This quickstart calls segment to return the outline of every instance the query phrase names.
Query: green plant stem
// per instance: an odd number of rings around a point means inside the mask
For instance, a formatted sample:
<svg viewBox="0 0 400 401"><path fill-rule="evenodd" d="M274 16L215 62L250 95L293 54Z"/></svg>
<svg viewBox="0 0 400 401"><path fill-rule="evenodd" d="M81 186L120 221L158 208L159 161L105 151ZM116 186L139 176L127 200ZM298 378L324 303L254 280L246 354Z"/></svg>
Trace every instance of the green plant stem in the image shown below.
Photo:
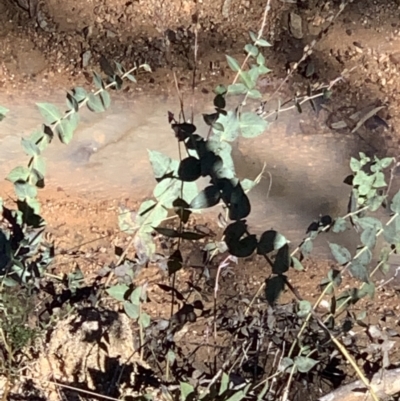
<svg viewBox="0 0 400 401"><path fill-rule="evenodd" d="M45 272L44 274L45 276L56 280L61 282L62 280L63 282L63 277L59 276L49 273Z"/></svg>
<svg viewBox="0 0 400 401"><path fill-rule="evenodd" d="M270 9L270 0L268 0L264 9L263 18L262 23L257 36L257 40L258 40L262 38L264 29L266 24L266 20L268 13ZM250 53L248 53L245 58L241 66L234 79L232 84L235 84L239 78L250 57Z"/></svg>
<svg viewBox="0 0 400 401"><path fill-rule="evenodd" d="M252 297L251 301L247 307L245 311L245 316L248 314L251 308L255 301L258 297L265 286L265 282L263 282L259 287L255 295ZM344 219L348 218L361 212L368 209L368 207L364 207L356 212L352 212L347 214L342 218ZM301 245L297 247L291 252L291 254L292 258L300 249ZM326 231L332 227L332 224L325 227L321 230L320 229L319 234ZM306 238L302 243L303 244L312 239Z"/></svg>
<svg viewBox="0 0 400 401"><path fill-rule="evenodd" d="M7 351L7 355L10 363L14 362L13 351L7 340L3 330L4 329L0 328L0 335L5 347Z"/></svg>
<svg viewBox="0 0 400 401"><path fill-rule="evenodd" d="M280 108L271 112L265 116L264 115L264 119L267 119L272 116L278 113L284 112L292 110L296 108L296 105L295 105L284 108ZM316 94L311 96L307 96L303 99L297 103L297 105L301 105L309 101L323 96L325 94L321 92L321 93Z"/></svg>
<svg viewBox="0 0 400 401"><path fill-rule="evenodd" d="M49 380L47 380L41 377L38 378L41 383L51 384L57 387L57 386L66 389L71 390L75 392L84 394L89 395L93 397L111 401L119 401L120 399L112 397L111 397L87 390L81 388L75 387L57 382ZM20 376L24 378L32 381L32 378L24 375Z"/></svg>
<svg viewBox="0 0 400 401"><path fill-rule="evenodd" d="M366 206L354 212L351 212L342 217L344 218L342 219L346 219L353 216L358 214L368 209L368 207ZM312 239L308 237L303 240L302 243L291 252L291 256L293 257L300 249L301 245ZM319 234L327 231L331 228L334 223L331 224L326 226L317 233Z"/></svg>
<svg viewBox="0 0 400 401"><path fill-rule="evenodd" d="M10 390L10 380L8 372L7 373L6 383L3 392L2 401L7 401L9 399L8 397Z"/></svg>
<svg viewBox="0 0 400 401"><path fill-rule="evenodd" d="M294 348L298 342L304 331L313 313L319 305L322 300L327 293L331 290L333 286L333 281L327 284L308 315L307 316L299 332L295 341L293 342L289 352L289 357L292 355ZM357 259L361 255L370 248L365 246L359 250L353 259ZM343 268L340 272L341 276L345 271L347 271L351 264L350 260ZM387 226L399 215L396 212L392 217L386 224ZM383 233L383 229L381 229L377 232L376 237L378 237ZM376 272L376 268L372 273ZM348 215L345 216L348 217Z"/></svg>
<svg viewBox="0 0 400 401"><path fill-rule="evenodd" d="M116 86L116 82L114 81L104 86L106 87L99 89L98 90L94 92L94 96L96 96L108 89L113 87ZM71 111L66 112L62 118L54 123L52 127L55 128L60 124L61 120L68 118L71 115L75 113L74 109L69 110ZM125 79L128 75L137 70L138 67L134 67L122 75L121 79ZM80 109L89 101L89 97L85 97L78 105L79 109Z"/></svg>
<svg viewBox="0 0 400 401"><path fill-rule="evenodd" d="M370 278L372 278L376 273L384 262L380 261L370 274ZM347 298L338 308L336 312L339 313L340 309L344 308L344 307L351 299L352 298ZM397 216L398 218L399 214L395 213L389 220L386 224L386 226L390 225ZM377 232L376 237L378 237L382 234L384 230L382 229L381 229ZM366 283L362 283L360 290L364 287ZM390 254L389 255L395 252L395 250L391 250ZM356 255L355 258L357 257Z"/></svg>
<svg viewBox="0 0 400 401"><path fill-rule="evenodd" d="M142 314L142 303L140 299L139 306L139 329L140 347L140 361L143 362L144 358L144 336L142 320L141 318Z"/></svg>
<svg viewBox="0 0 400 401"><path fill-rule="evenodd" d="M288 354L289 359L291 357L295 347L298 343L311 317L315 315L315 311L324 297L333 286L333 282L330 282L324 289L319 297L313 306L312 310L310 311L302 325L296 337L296 340L292 344ZM344 350L339 341L332 335L330 331L326 328L331 338L331 339L350 363L357 373L358 375L369 391L374 401L379 401L375 393L371 388L369 383L358 367L354 360L348 352ZM365 246L359 250L353 259L357 259L361 255L370 248ZM399 214L395 213L386 224L386 226L390 225ZM343 268L340 272L341 275L351 266L351 260ZM291 375L286 389L284 394L288 393L292 375ZM383 228L377 232L376 237L378 237L384 232ZM340 307L342 307L352 298L348 298ZM379 264L373 271L370 276L371 276L377 271ZM361 288L366 284L364 282ZM349 215L344 216L349 218ZM358 214L361 211L357 211ZM324 323L320 322L325 326ZM293 367L291 373L294 369Z"/></svg>
<svg viewBox="0 0 400 401"><path fill-rule="evenodd" d="M308 314L313 316L319 324L328 334L331 340L337 348L351 365L360 379L367 388L371 395L374 401L379 401L377 397L368 380L358 366L354 359L340 341L336 339L328 328L318 315L313 310ZM286 400L289 392L291 382L293 378L293 374L296 366L295 363L292 367L291 372L284 394L283 400ZM309 357L312 353L316 352L316 348L308 353L306 357ZM295 292L296 297L300 299L300 297ZM298 341L299 337L298 335L296 341ZM299 355L301 355L302 351L301 349ZM293 291L293 288L290 289ZM290 351L292 351L292 347ZM290 358L290 352L289 355Z"/></svg>
<svg viewBox="0 0 400 401"><path fill-rule="evenodd" d="M304 47L303 54L300 60L296 62L289 72L287 73L285 78L274 92L269 96L265 102L270 100L275 97L293 74L301 63L306 60L307 57L312 54L313 50L317 43L315 38L311 43L311 44ZM319 39L321 39L321 35L325 32L332 26L334 22L343 11L347 5L349 1L342 1L342 3L340 4L338 12L333 16L329 22L329 24L321 33Z"/></svg>
<svg viewBox="0 0 400 401"><path fill-rule="evenodd" d="M328 329L326 329L328 332L332 341L335 345L341 352L346 359L351 365L364 385L365 385L374 401L380 401L375 392L372 388L368 380L358 366L354 359L348 352L344 346L336 339Z"/></svg>
<svg viewBox="0 0 400 401"><path fill-rule="evenodd" d="M95 307L97 307L100 299L100 297L105 288L110 284L110 282L114 275L113 271L112 270L109 274L103 287L99 288L99 289L96 295L97 300L96 301ZM123 252L119 258L116 265L117 266L123 261L126 256L128 251L133 244L137 230L136 230L127 246L125 248Z"/></svg>
<svg viewBox="0 0 400 401"><path fill-rule="evenodd" d="M286 401L288 398L289 393L291 385L296 368L296 366L294 362L291 368L287 384L285 387L281 401Z"/></svg>

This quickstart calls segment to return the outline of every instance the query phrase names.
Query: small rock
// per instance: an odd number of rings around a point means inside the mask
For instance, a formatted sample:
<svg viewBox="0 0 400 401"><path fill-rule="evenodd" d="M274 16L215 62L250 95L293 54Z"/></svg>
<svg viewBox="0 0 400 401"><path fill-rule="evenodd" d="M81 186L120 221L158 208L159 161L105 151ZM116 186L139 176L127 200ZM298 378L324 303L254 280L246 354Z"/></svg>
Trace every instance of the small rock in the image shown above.
<svg viewBox="0 0 400 401"><path fill-rule="evenodd" d="M382 118L377 115L374 115L366 121L365 120L364 126L368 129L372 131L379 128L379 127L383 127L387 129L389 128L389 126L387 122Z"/></svg>
<svg viewBox="0 0 400 401"><path fill-rule="evenodd" d="M89 26L85 27L82 31L83 35L86 40L92 36L93 32L93 26Z"/></svg>
<svg viewBox="0 0 400 401"><path fill-rule="evenodd" d="M118 35L112 31L108 29L106 31L106 37L109 38L114 38Z"/></svg>
<svg viewBox="0 0 400 401"><path fill-rule="evenodd" d="M400 52L398 52L396 53L390 54L389 57L390 61L395 65L400 65Z"/></svg>
<svg viewBox="0 0 400 401"><path fill-rule="evenodd" d="M320 33L322 28L319 26L315 26L311 21L308 25L308 33L313 36L318 36Z"/></svg>
<svg viewBox="0 0 400 401"><path fill-rule="evenodd" d="M39 50L35 49L22 51L25 49L21 49L21 52L17 54L18 67L18 71L22 74L29 75L27 76L36 75L41 72L47 67L47 63L45 58L43 54Z"/></svg>
<svg viewBox="0 0 400 401"><path fill-rule="evenodd" d="M82 67L85 68L87 67L91 58L91 52L89 49L82 54Z"/></svg>
<svg viewBox="0 0 400 401"><path fill-rule="evenodd" d="M320 306L325 309L328 310L330 310L330 304L327 300L323 300L320 302Z"/></svg>
<svg viewBox="0 0 400 401"><path fill-rule="evenodd" d="M36 19L40 28L44 31L47 32L52 32L54 31L54 27L50 26L46 20L44 13L40 10L37 11Z"/></svg>
<svg viewBox="0 0 400 401"><path fill-rule="evenodd" d="M229 18L230 15L231 3L233 1L229 0L225 0L222 7L222 14L224 18Z"/></svg>
<svg viewBox="0 0 400 401"><path fill-rule="evenodd" d="M302 18L297 14L293 12L291 12L289 18L289 24L290 32L294 38L298 39L302 39L304 35L303 33Z"/></svg>
<svg viewBox="0 0 400 401"><path fill-rule="evenodd" d="M381 64L382 64L388 60L388 56L385 54L381 54L378 59L378 63Z"/></svg>

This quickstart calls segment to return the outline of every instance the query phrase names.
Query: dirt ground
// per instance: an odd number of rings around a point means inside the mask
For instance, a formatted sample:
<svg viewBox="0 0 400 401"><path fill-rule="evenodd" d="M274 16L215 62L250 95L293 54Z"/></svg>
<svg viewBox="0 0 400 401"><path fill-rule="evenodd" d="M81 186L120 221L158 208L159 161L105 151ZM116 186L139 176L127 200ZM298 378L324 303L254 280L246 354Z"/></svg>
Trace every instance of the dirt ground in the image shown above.
<svg viewBox="0 0 400 401"><path fill-rule="evenodd" d="M138 358L133 346L138 335L138 327L125 316L120 304L105 297L98 312L85 304L89 301L80 301L77 311L70 314L61 306L52 306L56 318L54 327L49 332L48 343L39 342L37 346L39 350L28 358L28 369L22 369L24 380L14 390L14 394L23 394L28 399L58 400L62 399L73 400L79 395L85 399L97 399L75 389L101 394L128 394L134 376L123 377L118 381L119 389L117 393L111 391L115 378L107 373L116 370L122 374L124 364L153 369L152 365ZM128 199L116 199L108 201L88 200L75 196L45 191L43 195L43 215L47 221L51 237L55 242L56 256L48 272L56 276L71 273L78 267L83 271L85 277L84 284L91 285L104 267L116 260L116 248L126 249L131 240L130 236L120 231L117 223L118 207L122 204L135 211L138 205ZM339 315L338 320L344 325L350 315L359 316L364 310L368 312L361 325L354 325L344 338L348 347L354 351L359 366L370 374L381 364L382 353L378 350L382 340L371 340L367 327L375 327L388 335L390 368L397 367L400 356L399 324L400 292L395 288L378 280L374 299L367 297L348 309L346 313ZM231 274L219 278L218 309L221 316L233 314L236 309L243 309L254 296L267 278L272 277L270 268L263 258L255 257L231 265ZM317 300L321 292L319 285L330 269L337 267L334 262L311 258L303 261L304 271L289 270L288 274L289 282L296 289L296 294L287 289L279 297L279 305L290 305L295 302L297 294L313 303ZM210 333L212 329L212 316L200 317L180 331L175 338L184 355L189 355L197 349L192 365L200 371L206 371L212 361L213 345ZM169 293L161 290L159 285L171 285L171 279L157 266L151 265L139 273L134 282L138 285L146 284L150 302L145 309L156 322L169 317L171 297ZM175 287L184 295L189 290L188 283L198 280L199 269L191 267L199 257L198 250L201 245L184 244L181 249L187 265L177 276ZM294 383L292 390L299 394L297 399L314 400L333 389L329 369L308 382L306 387L300 383ZM212 310L216 270L211 270L211 282L198 281L200 294L189 300L201 299L205 309ZM98 345L87 337L98 332L102 314L106 315L111 323L105 326L108 332L107 351L102 350L103 335L97 334L101 340ZM351 367L344 363L335 367L334 373L347 382L358 379ZM50 294L42 294L34 303L34 315L38 321L42 320L43 305L51 299ZM231 338L222 329L218 340L224 349L231 350ZM346 274L340 287L340 291L360 286ZM194 224L203 224L219 235L222 230L213 223L199 218ZM328 311L327 306L331 299L327 296L317 311L323 317ZM256 304L262 311L265 307L264 290ZM152 395L158 395L157 387L150 386ZM275 354L264 361L269 367ZM125 334L122 338L117 334L119 329ZM134 258L134 248L127 254ZM98 283L104 284L105 278Z"/></svg>
<svg viewBox="0 0 400 401"><path fill-rule="evenodd" d="M24 1L1 0L0 8L0 90L17 95L34 88L44 92L56 87L69 88L90 83L89 72L96 68L101 56L127 64L146 62L155 70L151 75L139 75L138 85L129 91L134 96L137 90L149 92L176 91L172 71L176 72L181 90L190 90L194 63L193 51L196 31L198 35L198 55L196 87L203 92L211 92L216 84L230 82L233 74L228 71L224 55L228 53L240 59L249 30L258 31L266 1L226 0L181 1L139 0L135 1L105 0L88 0L80 2L69 0ZM273 71L270 79L262 82L266 98L276 87L269 82L279 82L302 56L304 47L314 39L318 40L313 52L292 75L281 91L282 97L305 91L308 84L337 79L345 70L351 71L337 87L333 115L336 121L368 105L385 105L374 122L360 130L361 140L384 154L397 157L400 140L398 131L400 96L400 7L397 1L355 1L348 5L325 35L326 22L338 11L338 1L303 0L297 3L272 1L264 34L273 46L265 50L267 64ZM58 276L70 273L79 266L85 277L85 283L92 283L102 268L116 261L116 248L125 249L130 242L130 236L120 231L117 224L118 206L123 205L134 210L138 206L136 198L100 200L83 198L78 194L50 188L42 192L43 216L47 220L50 238L55 241L56 258L50 273ZM98 384L107 377L87 379L82 360L91 368L103 372L107 371L107 358L89 361L90 349L84 343L84 333L72 335L65 322L55 330L43 356L32 355L29 367L23 374L43 390L46 398L21 387L18 391L26 397L12 399L79 399L75 392L65 393L49 382L58 380L89 391L107 394ZM349 310L356 314L368 309L365 325L375 325L390 334L390 366L397 366L400 356L399 307L398 288L378 284L375 299L364 299ZM220 304L235 305L238 297L251 299L271 272L264 260L254 258L243 261L233 268L233 275L221 278ZM320 293L319 284L333 265L331 261L310 259L305 261L305 271L290 270L289 278L292 285L303 298L315 303ZM161 270L152 266L141 271L137 283L147 282L150 300L148 311L156 320L168 316L170 296L160 291L159 284L170 284L169 280ZM206 318L189 325L178 342L190 351L199 343L204 342L210 327L210 320ZM349 332L349 344L357 344L361 356L371 343L366 328L359 325ZM128 341L109 345L108 358L135 352ZM197 271L189 267L178 275L176 285L182 292ZM333 387L314 380L312 390L306 399L316 399L321 395L318 385L326 393ZM366 363L361 357L358 362L364 369L374 371L380 356ZM278 301L284 306L296 299L292 292L286 291ZM349 366L341 366L348 382L357 377ZM198 223L205 224L220 236L221 230L212 222L199 219ZM206 307L212 307L212 285L203 299ZM138 329L122 318L125 332L131 330L134 337ZM188 262L198 256L187 246L184 256ZM2 198L13 195L7 185L2 187ZM293 12L300 17L301 23L294 26L291 20ZM204 351L195 362L207 360L209 351ZM347 276L342 288L351 288L352 280ZM116 315L123 316L118 305L114 305ZM337 135L350 135L345 129ZM301 384L295 390L302 396Z"/></svg>

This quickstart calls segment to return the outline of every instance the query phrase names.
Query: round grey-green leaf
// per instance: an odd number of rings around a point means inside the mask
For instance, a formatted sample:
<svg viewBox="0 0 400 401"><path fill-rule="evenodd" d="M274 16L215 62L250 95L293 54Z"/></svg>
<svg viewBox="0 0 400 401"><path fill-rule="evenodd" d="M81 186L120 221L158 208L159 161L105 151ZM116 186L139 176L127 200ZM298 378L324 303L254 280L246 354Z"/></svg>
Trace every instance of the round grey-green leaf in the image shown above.
<svg viewBox="0 0 400 401"><path fill-rule="evenodd" d="M227 88L223 85L222 84L218 85L214 90L214 93L217 95L225 95L227 92Z"/></svg>
<svg viewBox="0 0 400 401"><path fill-rule="evenodd" d="M265 295L267 301L270 305L274 305L278 299L280 294L284 290L285 286L285 277L282 275L277 275L273 277L266 280Z"/></svg>
<svg viewBox="0 0 400 401"><path fill-rule="evenodd" d="M17 166L9 173L6 179L11 182L14 183L18 181L27 181L30 173L30 171L27 167L23 166Z"/></svg>
<svg viewBox="0 0 400 401"><path fill-rule="evenodd" d="M251 235L244 238L239 241L227 242L228 248L230 252L231 255L241 258L245 258L248 257L252 255L256 249L257 245L257 239L255 235Z"/></svg>
<svg viewBox="0 0 400 401"><path fill-rule="evenodd" d="M292 264L294 269L298 271L304 271L304 267L301 262L300 262L298 258L292 256L291 258Z"/></svg>
<svg viewBox="0 0 400 401"><path fill-rule="evenodd" d="M178 176L180 180L187 182L191 182L195 181L200 178L201 174L201 163L199 159L193 156L189 156L181 161L178 170Z"/></svg>
<svg viewBox="0 0 400 401"><path fill-rule="evenodd" d="M269 42L262 38L259 39L258 38L255 44L260 46L263 47L271 47L271 44Z"/></svg>
<svg viewBox="0 0 400 401"><path fill-rule="evenodd" d="M353 157L351 157L350 162L350 167L353 172L358 172L361 168L362 167L360 161L356 159Z"/></svg>
<svg viewBox="0 0 400 401"><path fill-rule="evenodd" d="M296 356L294 362L299 372L304 373L309 372L317 363L318 365L318 361L308 357L300 356Z"/></svg>
<svg viewBox="0 0 400 401"><path fill-rule="evenodd" d="M391 203L390 208L394 213L396 213L400 214L400 189L394 196Z"/></svg>
<svg viewBox="0 0 400 401"><path fill-rule="evenodd" d="M0 105L0 120L1 122L9 111L8 109Z"/></svg>
<svg viewBox="0 0 400 401"><path fill-rule="evenodd" d="M301 252L306 256L310 255L313 249L313 243L311 239L307 239L301 244L300 248Z"/></svg>
<svg viewBox="0 0 400 401"><path fill-rule="evenodd" d="M69 111L78 112L79 108L79 105L77 101L73 96L71 93L67 93L67 97L66 101L67 107L71 110Z"/></svg>
<svg viewBox="0 0 400 401"><path fill-rule="evenodd" d="M249 91L248 92L248 97L254 99L260 99L262 98L262 94L257 89L253 89Z"/></svg>
<svg viewBox="0 0 400 401"><path fill-rule="evenodd" d="M74 123L72 122L68 119L63 119L56 125L55 130L60 140L63 144L69 144L71 141L73 137L74 129Z"/></svg>
<svg viewBox="0 0 400 401"><path fill-rule="evenodd" d="M139 318L139 305L132 304L131 302L127 301L125 301L124 304L124 310L125 312L130 318L135 320Z"/></svg>
<svg viewBox="0 0 400 401"><path fill-rule="evenodd" d="M93 83L97 89L103 89L105 86L101 77L97 72L93 72Z"/></svg>
<svg viewBox="0 0 400 401"><path fill-rule="evenodd" d="M219 190L216 186L212 185L207 187L203 190L192 200L190 204L190 208L195 209L205 209L216 205L220 201L221 195Z"/></svg>
<svg viewBox="0 0 400 401"><path fill-rule="evenodd" d="M40 155L41 152L39 147L32 141L30 139L22 138L21 140L21 144L25 152L28 156L35 156Z"/></svg>
<svg viewBox="0 0 400 401"><path fill-rule="evenodd" d="M251 44L246 44L244 48L244 49L250 56L255 57L259 54L259 51L257 47Z"/></svg>
<svg viewBox="0 0 400 401"><path fill-rule="evenodd" d="M192 385L186 382L180 382L180 389L181 401L186 401L186 400L190 394L194 393L194 389Z"/></svg>
<svg viewBox="0 0 400 401"><path fill-rule="evenodd" d="M333 226L332 230L334 233L338 233L346 231L347 227L347 223L345 219L341 218L337 218Z"/></svg>
<svg viewBox="0 0 400 401"><path fill-rule="evenodd" d="M170 171L172 159L168 156L160 152L152 150L148 150L149 159L152 167L155 178L159 179L160 178L164 177L165 174Z"/></svg>
<svg viewBox="0 0 400 401"><path fill-rule="evenodd" d="M260 66L264 66L265 64L265 59L264 55L260 52L257 57L257 61L256 59L258 65Z"/></svg>
<svg viewBox="0 0 400 401"><path fill-rule="evenodd" d="M20 182L18 181L14 183L14 188L17 196L19 200L23 200L27 198L35 198L37 195L37 188L34 186L30 184L25 182Z"/></svg>
<svg viewBox="0 0 400 401"><path fill-rule="evenodd" d="M243 83L236 83L228 86L227 93L230 95L239 95L247 93L248 89L247 88Z"/></svg>
<svg viewBox="0 0 400 401"><path fill-rule="evenodd" d="M375 287L374 283L369 282L365 282L363 286L360 287L357 291L357 297L360 299L368 295L371 299L373 299L375 295Z"/></svg>
<svg viewBox="0 0 400 401"><path fill-rule="evenodd" d="M342 265L343 265L350 261L351 259L351 255L347 248L344 247L337 244L332 243L328 243L331 250L332 254L337 262Z"/></svg>
<svg viewBox="0 0 400 401"><path fill-rule="evenodd" d="M140 286L136 288L135 289L130 296L131 303L135 305L139 305L141 301L142 291L142 287Z"/></svg>
<svg viewBox="0 0 400 401"><path fill-rule="evenodd" d="M279 370L282 371L287 371L292 367L294 363L292 359L288 357L283 357L279 365Z"/></svg>
<svg viewBox="0 0 400 401"><path fill-rule="evenodd" d="M356 259L351 262L351 263L349 267L349 270L352 275L366 284L369 280L369 275L366 266Z"/></svg>
<svg viewBox="0 0 400 401"><path fill-rule="evenodd" d="M126 74L126 78L132 82L135 83L137 82L136 78L132 75L130 74Z"/></svg>
<svg viewBox="0 0 400 401"><path fill-rule="evenodd" d="M255 181L246 178L240 181L242 187L245 192L248 192L256 186L256 185Z"/></svg>
<svg viewBox="0 0 400 401"><path fill-rule="evenodd" d="M278 250L284 246L288 241L283 235L278 232L274 230L268 230L263 232L260 238L258 245L257 253L260 255L265 255L275 250Z"/></svg>
<svg viewBox="0 0 400 401"><path fill-rule="evenodd" d="M298 309L297 316L301 317L299 318L303 318L305 317L309 314L312 309L312 306L310 302L306 300L302 300L298 302Z"/></svg>
<svg viewBox="0 0 400 401"><path fill-rule="evenodd" d="M146 313L142 312L139 319L139 324L141 324L143 328L146 328L150 326L151 321L150 316Z"/></svg>
<svg viewBox="0 0 400 401"><path fill-rule="evenodd" d="M380 166L384 169L390 166L390 165L394 160L395 159L391 157L387 157L380 160Z"/></svg>
<svg viewBox="0 0 400 401"><path fill-rule="evenodd" d="M360 225L362 229L370 228L372 227L378 230L382 228L382 223L379 219L369 216L364 216L366 217L359 218L355 218L355 222Z"/></svg>
<svg viewBox="0 0 400 401"><path fill-rule="evenodd" d="M267 130L268 126L268 122L253 112L246 112L241 114L240 119L240 129L243 137L247 138L251 138L256 137L263 133Z"/></svg>
<svg viewBox="0 0 400 401"><path fill-rule="evenodd" d="M291 260L290 257L289 249L288 244L285 244L284 246L280 248L277 254L272 268L272 273L281 275L284 273L289 269Z"/></svg>
<svg viewBox="0 0 400 401"><path fill-rule="evenodd" d="M88 95L88 99L87 106L90 111L97 113L103 112L106 110L105 109L99 96L92 93L89 93Z"/></svg>
<svg viewBox="0 0 400 401"><path fill-rule="evenodd" d="M249 200L246 194L242 188L239 184L232 190L228 207L229 211L229 218L234 221L244 219L250 214L251 210L251 205Z"/></svg>
<svg viewBox="0 0 400 401"><path fill-rule="evenodd" d="M143 312L142 312L139 318L139 324L146 329L146 328L150 326L150 324L151 320L149 315L147 313Z"/></svg>
<svg viewBox="0 0 400 401"><path fill-rule="evenodd" d="M101 102L102 102L104 109L108 109L111 103L111 101L110 94L105 90L104 90L99 94L100 98Z"/></svg>
<svg viewBox="0 0 400 401"><path fill-rule="evenodd" d="M386 242L392 245L399 243L400 243L400 232L396 230L396 226L392 221L392 223L384 227L384 232L383 232ZM396 220L400 218L396 217Z"/></svg>
<svg viewBox="0 0 400 401"><path fill-rule="evenodd" d="M82 102L87 96L87 91L82 87L75 87L72 91L74 97L78 103Z"/></svg>
<svg viewBox="0 0 400 401"><path fill-rule="evenodd" d="M234 58L228 55L226 55L227 62L232 71L236 72L240 71L240 66L237 60Z"/></svg>
<svg viewBox="0 0 400 401"><path fill-rule="evenodd" d="M129 287L125 284L119 284L106 289L106 291L110 296L119 301L124 301L124 298L126 293L129 289Z"/></svg>
<svg viewBox="0 0 400 401"><path fill-rule="evenodd" d="M38 107L41 114L47 124L52 124L61 119L62 115L59 110L55 105L48 103L37 103L37 107Z"/></svg>
<svg viewBox="0 0 400 401"><path fill-rule="evenodd" d="M239 123L237 115L234 111L230 110L225 115L221 113L216 123L220 123L224 127L224 131L221 134L221 140L230 142L235 140L239 134Z"/></svg>
<svg viewBox="0 0 400 401"><path fill-rule="evenodd" d="M367 247L371 250L375 247L376 241L377 229L374 227L368 227L363 230L363 231L360 238L363 245Z"/></svg>

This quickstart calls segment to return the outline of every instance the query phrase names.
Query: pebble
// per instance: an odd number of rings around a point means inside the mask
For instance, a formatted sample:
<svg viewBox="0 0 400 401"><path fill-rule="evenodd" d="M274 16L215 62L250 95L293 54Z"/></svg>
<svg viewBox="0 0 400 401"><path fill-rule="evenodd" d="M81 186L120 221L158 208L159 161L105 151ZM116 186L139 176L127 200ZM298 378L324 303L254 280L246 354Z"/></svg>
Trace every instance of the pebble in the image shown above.
<svg viewBox="0 0 400 401"><path fill-rule="evenodd" d="M291 12L289 16L289 25L290 31L293 37L297 39L302 39L304 35L303 30L302 22L302 18L296 13L295 12Z"/></svg>
<svg viewBox="0 0 400 401"><path fill-rule="evenodd" d="M394 53L389 55L389 59L392 63L396 65L396 66L400 64L400 52L396 52L398 53Z"/></svg>
<svg viewBox="0 0 400 401"><path fill-rule="evenodd" d="M92 55L90 50L86 50L82 55L82 67L85 68L89 65L89 61L90 61Z"/></svg>

